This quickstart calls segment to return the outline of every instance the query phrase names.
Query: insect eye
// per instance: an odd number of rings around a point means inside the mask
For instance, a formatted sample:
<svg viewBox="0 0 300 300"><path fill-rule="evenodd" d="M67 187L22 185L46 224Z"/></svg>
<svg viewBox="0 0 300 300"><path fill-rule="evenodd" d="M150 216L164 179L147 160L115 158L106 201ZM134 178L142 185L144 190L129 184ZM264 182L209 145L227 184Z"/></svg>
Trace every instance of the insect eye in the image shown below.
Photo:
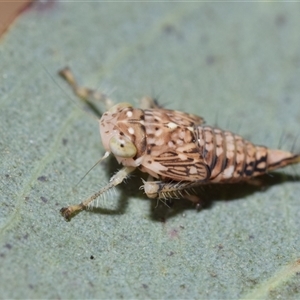
<svg viewBox="0 0 300 300"><path fill-rule="evenodd" d="M135 156L137 152L137 150L134 144L126 137L125 136L121 138L118 136L114 136L110 139L109 144L109 146L111 151L115 156L125 158L131 158Z"/></svg>

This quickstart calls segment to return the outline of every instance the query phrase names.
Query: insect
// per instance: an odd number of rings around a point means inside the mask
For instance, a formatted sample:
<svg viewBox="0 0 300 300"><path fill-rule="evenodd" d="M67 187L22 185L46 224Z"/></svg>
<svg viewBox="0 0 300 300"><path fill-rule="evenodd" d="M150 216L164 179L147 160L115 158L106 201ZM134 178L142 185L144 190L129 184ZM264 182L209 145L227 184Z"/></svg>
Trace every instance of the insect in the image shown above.
<svg viewBox="0 0 300 300"><path fill-rule="evenodd" d="M123 167L110 179L109 183L96 193L79 204L62 208L60 212L67 221L79 212L89 207L94 200L107 191L123 182L136 168L149 175L148 180L143 182L142 188L149 198L165 199L182 197L199 204L200 199L195 195L191 195L188 190L196 186L207 184L233 183L250 180L275 169L300 162L300 155L280 150L273 150L263 146L255 145L236 134L206 125L203 118L192 114L162 108L151 98L145 97L143 103L145 108L135 108L128 103L120 103L113 106L104 113L99 121L100 133L105 153L101 161L112 154ZM66 68L60 72L73 88L76 94L85 100L92 96L96 98L102 98L109 107L113 102L103 94L78 86L70 69Z"/></svg>

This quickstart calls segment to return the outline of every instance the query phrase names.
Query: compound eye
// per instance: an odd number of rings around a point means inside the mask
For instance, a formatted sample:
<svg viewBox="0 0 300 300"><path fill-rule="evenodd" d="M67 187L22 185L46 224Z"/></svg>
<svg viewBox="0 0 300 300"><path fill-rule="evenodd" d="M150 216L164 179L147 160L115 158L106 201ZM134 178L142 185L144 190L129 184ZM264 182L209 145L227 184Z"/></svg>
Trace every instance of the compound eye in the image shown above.
<svg viewBox="0 0 300 300"><path fill-rule="evenodd" d="M127 158L131 158L135 156L137 152L137 150L135 146L127 137L123 136L121 137L117 136L113 136L110 140L109 142L109 146L112 153L117 157Z"/></svg>

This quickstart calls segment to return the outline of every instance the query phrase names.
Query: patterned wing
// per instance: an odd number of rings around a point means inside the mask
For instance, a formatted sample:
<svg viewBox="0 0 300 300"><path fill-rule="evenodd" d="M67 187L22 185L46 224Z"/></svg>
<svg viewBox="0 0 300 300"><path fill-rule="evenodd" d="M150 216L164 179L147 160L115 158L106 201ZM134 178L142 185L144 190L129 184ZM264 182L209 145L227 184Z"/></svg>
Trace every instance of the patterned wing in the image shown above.
<svg viewBox="0 0 300 300"><path fill-rule="evenodd" d="M204 122L202 118L194 115L171 110L161 109L157 110L145 110L145 120L146 148L140 168L141 170L150 174L156 178L161 177L176 181L205 181L210 175L210 170L203 160L202 153L200 153L197 140L197 127Z"/></svg>
<svg viewBox="0 0 300 300"><path fill-rule="evenodd" d="M183 146L173 150L163 147L153 146L152 150L153 155L146 155L143 161L141 171L145 171L157 178L159 175L172 180L177 181L206 181L210 176L210 172L209 168L203 159L197 148L194 143L190 143Z"/></svg>
<svg viewBox="0 0 300 300"><path fill-rule="evenodd" d="M168 123L170 122L184 127L193 126L197 126L201 125L205 123L204 119L201 117L196 115L178 111L165 109L146 109L145 111L144 109L145 116L147 120L147 125L149 124L150 125L154 123L158 124Z"/></svg>
<svg viewBox="0 0 300 300"><path fill-rule="evenodd" d="M192 114L182 112L178 111L168 110L164 110L166 114L169 118L171 122L177 123L181 123L184 126L197 126L201 125L205 123L205 121L202 117Z"/></svg>

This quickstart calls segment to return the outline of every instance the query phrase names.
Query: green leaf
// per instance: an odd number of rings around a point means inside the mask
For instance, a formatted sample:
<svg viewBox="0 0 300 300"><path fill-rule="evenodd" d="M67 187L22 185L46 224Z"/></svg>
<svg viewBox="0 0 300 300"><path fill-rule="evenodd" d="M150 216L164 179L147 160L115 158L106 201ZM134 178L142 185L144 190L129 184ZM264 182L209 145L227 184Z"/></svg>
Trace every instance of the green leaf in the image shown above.
<svg viewBox="0 0 300 300"><path fill-rule="evenodd" d="M198 213L188 201L176 200L172 209L149 199L138 189L142 182L139 173L99 201L97 210L79 213L71 222L65 222L59 213L60 207L78 203L104 185L119 167L112 158L99 165L77 186L78 181L104 153L93 113L73 95L69 86L57 75L59 70L69 64L81 84L106 92L117 102L130 102L138 106L138 99L145 95L159 96L159 102L169 108L202 115L209 124L237 132L254 142L276 148L283 132L285 149L291 149L300 127L299 51L300 47L298 4L271 3L111 2L88 3L80 2L56 2L43 8L34 6L23 14L0 42L0 151L1 159L0 188L1 192L0 213L0 293L2 298L131 298L213 299L254 298L258 299L299 298L300 219L299 180L278 175L268 179L265 190L245 185L214 186L201 193L210 205ZM293 168L286 171L293 176ZM294 171L299 174L299 166Z"/></svg>

